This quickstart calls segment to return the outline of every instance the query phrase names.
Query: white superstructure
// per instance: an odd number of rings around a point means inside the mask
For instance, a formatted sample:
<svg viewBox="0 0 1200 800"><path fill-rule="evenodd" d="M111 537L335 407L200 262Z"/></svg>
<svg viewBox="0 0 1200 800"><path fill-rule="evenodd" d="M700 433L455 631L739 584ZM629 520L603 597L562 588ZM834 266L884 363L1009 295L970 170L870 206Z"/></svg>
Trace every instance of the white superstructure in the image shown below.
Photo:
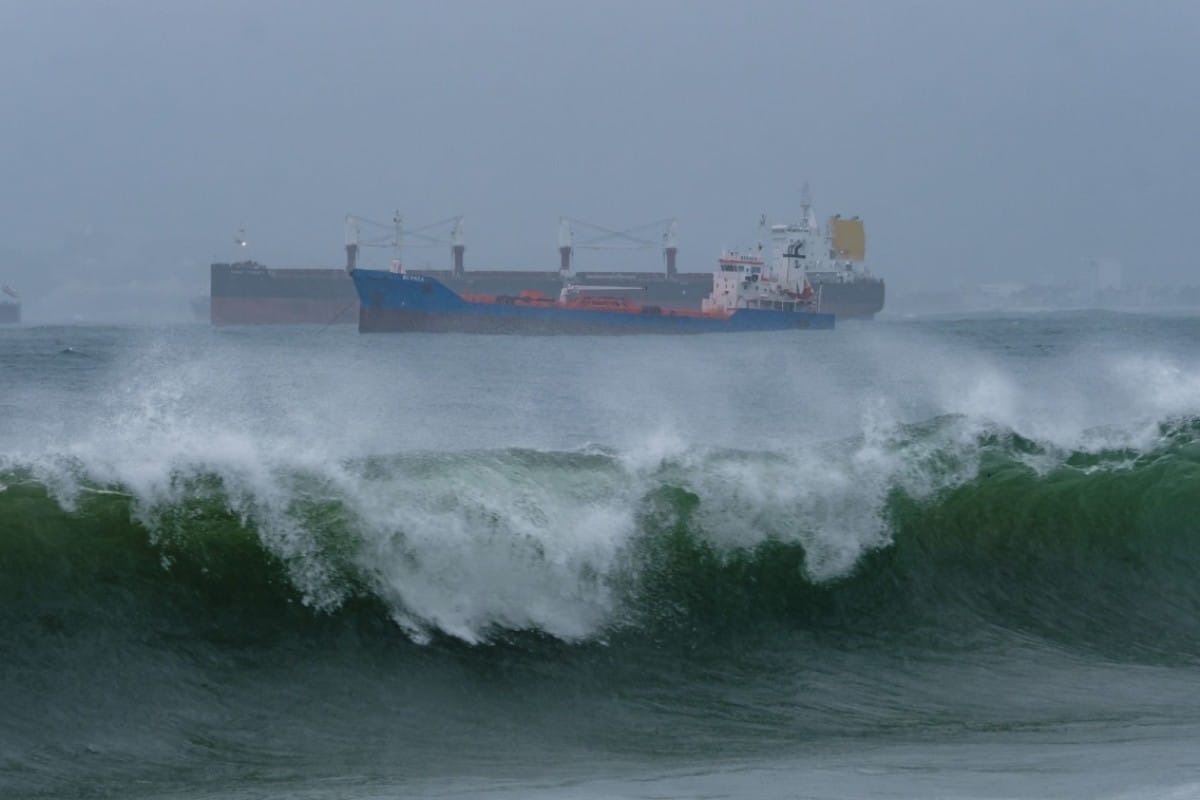
<svg viewBox="0 0 1200 800"><path fill-rule="evenodd" d="M713 293L701 304L704 310L732 311L738 308L768 308L792 310L799 304L803 307L819 305L819 291L812 286L833 282L846 282L859 279L862 275L854 269L853 262L862 260L865 248L861 222L856 218L847 221L835 216L823 232L813 211L807 185L802 196L802 213L800 221L768 226L765 214L760 222L760 241L764 233L768 235L769 247L765 259L761 241L750 256L731 251L722 254L714 280Z"/></svg>
<svg viewBox="0 0 1200 800"><path fill-rule="evenodd" d="M804 275L802 268L797 269L788 264L786 258L781 258L769 265L759 256L726 251L719 260L718 270L714 273L712 293L702 301L702 310L706 312L719 311L729 312L744 308L755 308L788 311L805 310L810 306L813 292Z"/></svg>
<svg viewBox="0 0 1200 800"><path fill-rule="evenodd" d="M767 259L763 259L763 246L760 242L751 256L731 251L723 252L714 275L712 294L701 303L704 311L731 311L741 308L759 308L790 311L806 309L813 304L813 290L805 274L820 256L821 246L819 228L806 201L804 206L805 216L804 222L770 226L770 251ZM766 227L765 215L760 226Z"/></svg>

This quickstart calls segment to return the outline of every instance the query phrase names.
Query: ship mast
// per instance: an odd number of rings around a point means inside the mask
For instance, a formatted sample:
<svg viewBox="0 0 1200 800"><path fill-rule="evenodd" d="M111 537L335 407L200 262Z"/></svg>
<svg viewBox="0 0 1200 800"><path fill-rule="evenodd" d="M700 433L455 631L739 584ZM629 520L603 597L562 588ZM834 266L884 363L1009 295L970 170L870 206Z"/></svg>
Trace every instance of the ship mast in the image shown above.
<svg viewBox="0 0 1200 800"><path fill-rule="evenodd" d="M245 255L248 244L246 238L244 226L240 226L236 233L234 238L235 250L235 254L234 263L242 262L246 260Z"/></svg>
<svg viewBox="0 0 1200 800"><path fill-rule="evenodd" d="M560 216L558 232L558 247L560 255L560 275L565 278L571 274L574 234L570 219Z"/></svg>
<svg viewBox="0 0 1200 800"><path fill-rule="evenodd" d="M394 252L391 268L391 272L396 273L403 273L404 271L401 260L401 255L403 232L403 224L402 217L398 209L394 215L393 220L394 234L392 244Z"/></svg>
<svg viewBox="0 0 1200 800"><path fill-rule="evenodd" d="M356 269L359 244L360 229L358 219L351 215L347 215L345 219L345 235L346 269L348 273Z"/></svg>
<svg viewBox="0 0 1200 800"><path fill-rule="evenodd" d="M807 179L803 184L801 192L801 205L803 217L803 223L807 230L808 235L816 236L819 232L819 227L812 209L811 191Z"/></svg>
<svg viewBox="0 0 1200 800"><path fill-rule="evenodd" d="M453 225L450 236L452 259L452 271L454 276L461 277L465 271L464 257L465 249L465 243L463 229L463 217L459 216L453 220Z"/></svg>
<svg viewBox="0 0 1200 800"><path fill-rule="evenodd" d="M677 271L676 262L678 248L677 219L671 218L663 238L664 245L663 252L666 268L666 273L668 277L674 277Z"/></svg>

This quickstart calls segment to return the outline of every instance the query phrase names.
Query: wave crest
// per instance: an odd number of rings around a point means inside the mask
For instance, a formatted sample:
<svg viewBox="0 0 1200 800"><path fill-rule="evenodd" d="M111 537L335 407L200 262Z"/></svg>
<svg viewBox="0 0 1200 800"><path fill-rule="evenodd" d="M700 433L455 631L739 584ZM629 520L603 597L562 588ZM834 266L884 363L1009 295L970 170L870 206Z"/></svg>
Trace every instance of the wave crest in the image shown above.
<svg viewBox="0 0 1200 800"><path fill-rule="evenodd" d="M159 474L131 473L70 458L11 465L0 476L0 517L10 532L0 544L0 573L19 598L6 616L66 603L83 610L113 602L106 589L119 585L131 606L164 604L209 631L285 629L361 608L386 616L419 642L441 633L474 644L511 631L534 631L567 641L596 639L649 626L735 628L770 623L871 631L985 622L1055 636L1096 639L1101 629L1146 641L1193 629L1200 596L1191 579L1200 563L1195 521L1200 515L1200 419L1185 418L1162 424L1149 446L1137 447L1097 434L1098 447L1069 450L951 415L915 425L868 425L860 439L801 450L756 451L680 448L655 457L594 447L568 453L522 450L394 455L319 465L281 462L237 470L179 460Z"/></svg>

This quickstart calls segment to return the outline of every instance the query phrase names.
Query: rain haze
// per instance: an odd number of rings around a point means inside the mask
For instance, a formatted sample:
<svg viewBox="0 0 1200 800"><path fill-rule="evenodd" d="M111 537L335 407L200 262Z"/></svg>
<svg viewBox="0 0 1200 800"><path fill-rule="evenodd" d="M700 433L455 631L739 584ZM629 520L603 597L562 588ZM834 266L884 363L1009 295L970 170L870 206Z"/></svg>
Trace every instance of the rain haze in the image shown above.
<svg viewBox="0 0 1200 800"><path fill-rule="evenodd" d="M563 215L621 228L665 217L678 217L681 270L708 271L722 247L751 242L758 217L797 217L802 185L809 182L818 214L861 215L867 222L870 265L895 295L956 281L1070 280L1088 256L1120 258L1128 281L1150 284L1197 283L1187 233L1200 210L1194 142L1199 138L1200 6L1185 1L1140 7L1114 2L581 3L49 2L0 6L3 124L0 279L23 290L29 317L91 316L98 306L150 318L186 314L186 299L207 292L207 263L234 258L234 232L245 227L249 257L271 266L338 266L346 213L387 220L397 209L412 226L464 214L468 268L555 268L556 222ZM659 269L658 253L629 253L617 267ZM447 252L415 251L415 263L446 266Z"/></svg>
<svg viewBox="0 0 1200 800"><path fill-rule="evenodd" d="M602 2L0 1L0 714L0 798L158 797L197 800L440 798L1071 798L1200 797L1200 278L1195 269L1200 2ZM642 248L593 249L597 228L640 230ZM399 268L388 239L397 212L405 228ZM576 226L574 244L560 244L562 218Z"/></svg>

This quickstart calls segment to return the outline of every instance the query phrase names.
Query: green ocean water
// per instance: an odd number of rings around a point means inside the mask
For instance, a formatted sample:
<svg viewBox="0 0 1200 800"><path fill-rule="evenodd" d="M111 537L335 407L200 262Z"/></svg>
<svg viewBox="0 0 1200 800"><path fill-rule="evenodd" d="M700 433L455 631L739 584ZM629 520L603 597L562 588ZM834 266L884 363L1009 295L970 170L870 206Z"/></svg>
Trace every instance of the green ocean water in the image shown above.
<svg viewBox="0 0 1200 800"><path fill-rule="evenodd" d="M607 340L437 335L368 336L322 328L20 327L0 331L0 789L2 797L1188 797L1200 794L1200 522L1200 319L1086 313L873 322L824 333Z"/></svg>

